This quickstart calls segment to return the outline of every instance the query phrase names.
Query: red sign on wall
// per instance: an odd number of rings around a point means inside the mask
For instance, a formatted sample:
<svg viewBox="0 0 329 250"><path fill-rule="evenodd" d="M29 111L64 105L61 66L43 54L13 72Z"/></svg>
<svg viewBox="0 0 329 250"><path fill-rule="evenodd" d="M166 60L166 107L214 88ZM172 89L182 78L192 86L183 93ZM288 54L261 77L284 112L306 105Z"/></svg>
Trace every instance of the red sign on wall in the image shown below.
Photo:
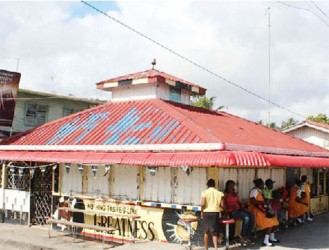
<svg viewBox="0 0 329 250"><path fill-rule="evenodd" d="M2 126L11 127L12 125L14 114L16 99L21 74L17 72L13 72L2 70L0 70L0 126Z"/></svg>

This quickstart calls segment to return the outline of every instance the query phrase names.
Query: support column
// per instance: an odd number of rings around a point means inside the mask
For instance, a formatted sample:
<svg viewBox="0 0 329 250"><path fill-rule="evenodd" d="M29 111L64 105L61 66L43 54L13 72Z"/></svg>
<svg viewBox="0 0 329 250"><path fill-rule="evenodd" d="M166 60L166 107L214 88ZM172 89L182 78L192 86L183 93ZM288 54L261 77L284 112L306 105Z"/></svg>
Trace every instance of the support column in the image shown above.
<svg viewBox="0 0 329 250"><path fill-rule="evenodd" d="M145 174L144 171L145 167L144 166L140 166L139 168L138 179L138 185L139 189L138 200L141 201L142 201L144 197L143 198L144 192L144 178Z"/></svg>
<svg viewBox="0 0 329 250"><path fill-rule="evenodd" d="M6 222L5 221L5 195L6 179L6 167L5 162L3 162L2 167L2 178L1 182L2 188L2 201L3 205L2 210L2 223Z"/></svg>

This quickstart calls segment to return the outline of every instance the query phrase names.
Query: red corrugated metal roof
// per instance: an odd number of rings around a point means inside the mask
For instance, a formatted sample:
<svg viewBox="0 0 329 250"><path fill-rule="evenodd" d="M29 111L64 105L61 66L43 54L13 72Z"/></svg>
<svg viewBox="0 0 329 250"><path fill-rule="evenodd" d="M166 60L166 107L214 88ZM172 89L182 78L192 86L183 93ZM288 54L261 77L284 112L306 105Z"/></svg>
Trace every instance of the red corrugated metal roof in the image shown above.
<svg viewBox="0 0 329 250"><path fill-rule="evenodd" d="M240 152L224 151L202 152L163 153L110 153L88 152L44 152L0 151L0 159L4 159L8 161L26 161L49 162L68 163L91 164L117 164L137 166L169 166L173 167L188 166L195 166L202 167L217 166L228 167L232 166L259 167L268 167L272 166L289 167L329 167L329 159L325 158L272 155L263 154L258 152Z"/></svg>
<svg viewBox="0 0 329 250"><path fill-rule="evenodd" d="M155 69L150 69L145 71L134 73L129 74L113 78L108 79L100 82L96 84L98 88L102 89L104 84L106 83L117 82L127 80L139 79L143 78L147 78L151 79L156 78L160 78L167 79L173 81L178 82L191 86L197 87L201 89L205 92L205 89L198 85L177 77Z"/></svg>
<svg viewBox="0 0 329 250"><path fill-rule="evenodd" d="M223 143L228 150L239 151L253 151L280 154L298 154L306 156L314 156L315 151L325 156L329 154L327 150L309 143L258 124L223 112L217 112L157 99L109 103L65 117L43 125L24 134L2 142L3 145L132 145L165 144L208 143Z"/></svg>
<svg viewBox="0 0 329 250"><path fill-rule="evenodd" d="M268 151L270 148L280 154L289 154L289 150L295 151L316 152L324 152L328 153L328 150L306 142L302 140L264 126L236 116L223 112L206 111L195 107L187 107L184 105L176 103L171 103L171 106L175 106L175 110L199 127L206 129L208 133L214 135L220 141L230 146L235 145L237 150L239 150L239 146L243 145L243 150L249 151Z"/></svg>
<svg viewBox="0 0 329 250"><path fill-rule="evenodd" d="M317 122L311 121L307 121L304 123L308 124L312 124L311 125L315 126L329 130L329 124L325 124Z"/></svg>

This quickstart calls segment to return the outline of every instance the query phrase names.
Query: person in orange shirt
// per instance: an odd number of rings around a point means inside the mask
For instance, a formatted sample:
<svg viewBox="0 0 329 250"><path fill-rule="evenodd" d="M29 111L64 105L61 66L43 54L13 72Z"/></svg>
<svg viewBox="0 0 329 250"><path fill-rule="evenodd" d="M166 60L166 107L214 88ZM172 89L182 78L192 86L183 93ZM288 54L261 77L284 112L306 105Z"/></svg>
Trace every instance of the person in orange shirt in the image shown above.
<svg viewBox="0 0 329 250"><path fill-rule="evenodd" d="M304 202L302 199L301 181L300 180L296 180L296 184L290 189L290 194L288 206L288 215L290 220L292 221L296 220L301 223L302 223L302 218L305 213L307 213L308 209L308 203Z"/></svg>
<svg viewBox="0 0 329 250"><path fill-rule="evenodd" d="M304 174L301 178L302 185L301 183L302 198L301 201L307 203L309 208L311 207L310 206L310 185L307 181L307 176L305 175ZM312 222L313 220L310 216L310 209L308 209L307 213L307 217L306 220Z"/></svg>
<svg viewBox="0 0 329 250"><path fill-rule="evenodd" d="M263 197L261 189L264 189L264 184L263 180L259 178L254 180L255 187L250 190L248 207L248 211L254 214L257 227L261 229L265 229L266 231L265 237L263 241L263 246L274 246L273 242L274 243L281 243L275 236L274 232L279 223L275 215L267 213L266 208L266 202Z"/></svg>
<svg viewBox="0 0 329 250"><path fill-rule="evenodd" d="M202 192L201 197L201 216L203 220L204 234L204 239L205 249L208 250L209 240L209 234L212 235L212 238L215 250L219 249L218 248L218 243L220 231L219 218L220 212L222 211L224 194L215 188L215 182L213 179L209 179L207 183L207 189Z"/></svg>

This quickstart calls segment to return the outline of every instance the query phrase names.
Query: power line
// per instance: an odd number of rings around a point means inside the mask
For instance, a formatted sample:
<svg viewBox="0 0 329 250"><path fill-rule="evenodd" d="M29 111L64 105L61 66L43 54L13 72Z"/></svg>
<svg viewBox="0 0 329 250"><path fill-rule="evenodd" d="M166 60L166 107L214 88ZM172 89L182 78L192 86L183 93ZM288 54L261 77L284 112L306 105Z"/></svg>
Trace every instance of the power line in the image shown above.
<svg viewBox="0 0 329 250"><path fill-rule="evenodd" d="M283 2L279 1L277 2L288 7L292 8L306 11L312 13L314 15L320 20L327 26L329 27L329 24L318 15L318 14L311 10L306 8L296 6Z"/></svg>
<svg viewBox="0 0 329 250"><path fill-rule="evenodd" d="M90 4L84 1L81 1L81 2L110 19L114 21L135 33L142 37L159 46L180 58L190 63L195 66L212 75L236 87L243 91L268 103L281 109L306 119L306 116L297 113L287 108L275 103L244 87L243 87L236 83L227 79L220 75L212 71L190 59L181 54L158 42L137 30L104 12Z"/></svg>
<svg viewBox="0 0 329 250"><path fill-rule="evenodd" d="M310 2L324 15L328 18L329 18L329 17L317 4L313 1Z"/></svg>

